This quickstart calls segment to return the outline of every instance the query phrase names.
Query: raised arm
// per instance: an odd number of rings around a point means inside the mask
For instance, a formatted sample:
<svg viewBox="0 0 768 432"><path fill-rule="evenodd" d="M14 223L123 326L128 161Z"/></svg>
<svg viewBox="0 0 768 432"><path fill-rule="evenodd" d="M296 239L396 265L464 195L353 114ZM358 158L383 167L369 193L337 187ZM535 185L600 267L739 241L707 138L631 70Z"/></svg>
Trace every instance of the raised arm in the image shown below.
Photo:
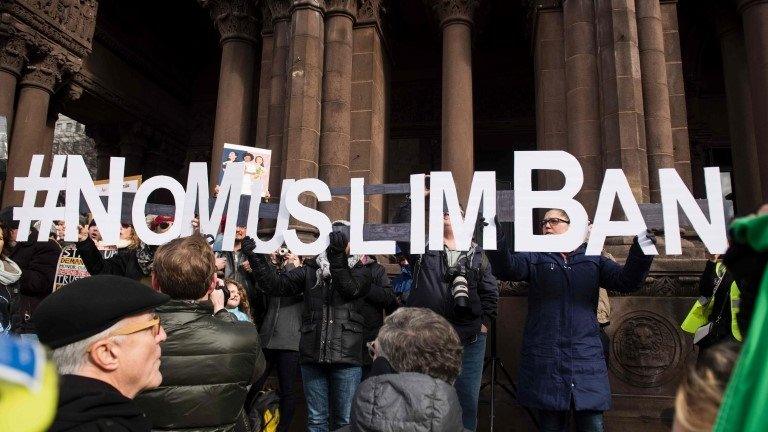
<svg viewBox="0 0 768 432"><path fill-rule="evenodd" d="M528 281L530 274L530 253L516 253L513 248L514 242L514 237L507 239L497 219L495 219L497 234L497 250L484 250L491 264L492 273L497 279L508 281Z"/></svg>
<svg viewBox="0 0 768 432"><path fill-rule="evenodd" d="M251 267L252 272L259 287L266 295L279 297L294 296L303 293L306 284L307 270L306 266L295 268L287 272L280 274L274 268L267 260L267 256L262 254L258 254L254 252L255 246L254 240L249 237L245 237L242 242L241 250L245 255Z"/></svg>
<svg viewBox="0 0 768 432"><path fill-rule="evenodd" d="M372 278L371 269L367 266L361 266L350 269L348 265L348 256L346 252L346 248L348 243L341 232L332 232L330 235L330 245L327 250L327 256L330 266L330 270L332 281L332 288L347 300L351 300L363 297L367 295L371 288Z"/></svg>
<svg viewBox="0 0 768 432"><path fill-rule="evenodd" d="M625 292L631 292L639 290L641 288L651 266L653 259L653 255L645 255L640 248L637 237L635 237L625 264L622 266L608 258L603 256L600 257L600 286L605 288L610 291ZM655 243L655 237L651 233L648 238Z"/></svg>

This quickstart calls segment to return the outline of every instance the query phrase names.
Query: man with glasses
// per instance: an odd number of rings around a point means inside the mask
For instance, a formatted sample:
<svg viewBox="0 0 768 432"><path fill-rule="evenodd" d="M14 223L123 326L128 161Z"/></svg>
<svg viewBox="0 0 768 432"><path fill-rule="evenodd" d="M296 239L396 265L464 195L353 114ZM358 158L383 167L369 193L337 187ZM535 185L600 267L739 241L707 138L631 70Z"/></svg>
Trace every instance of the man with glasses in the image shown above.
<svg viewBox="0 0 768 432"><path fill-rule="evenodd" d="M130 279L111 275L99 275L78 280L56 291L40 303L32 318L36 325L40 341L52 349L52 357L61 375L58 409L50 431L88 430L99 431L150 431L152 422L132 399L141 391L158 387L163 379L160 372L161 344L167 337L154 310L169 300L168 296Z"/></svg>

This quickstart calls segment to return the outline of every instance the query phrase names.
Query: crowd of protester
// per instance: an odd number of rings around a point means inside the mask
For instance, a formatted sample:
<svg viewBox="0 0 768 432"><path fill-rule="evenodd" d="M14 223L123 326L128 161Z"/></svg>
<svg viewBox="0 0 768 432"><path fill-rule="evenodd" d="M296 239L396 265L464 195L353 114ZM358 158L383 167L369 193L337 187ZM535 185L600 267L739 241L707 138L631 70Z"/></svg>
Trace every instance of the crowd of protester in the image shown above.
<svg viewBox="0 0 768 432"><path fill-rule="evenodd" d="M58 407L51 413L51 431L288 431L302 394L306 405L307 431L473 431L478 429L478 408L488 333L496 322L499 280L528 282L528 307L516 379L518 403L530 411L541 431L590 431L604 431L603 413L612 406L608 373L608 337L603 328L610 322L609 292L627 293L640 290L654 258L641 252L641 242L657 242L650 231L633 240L623 266L607 255L585 255L586 243L572 251L559 253L515 252L506 230L498 226L497 251L486 251L474 242L469 251L458 251L448 211L443 208L443 248L413 255L406 244L398 244L399 275L391 281L379 257L350 254L347 221L334 221L327 249L315 257L298 257L283 246L271 254L255 253L255 242L242 226L236 229L234 251L221 251L221 239L194 235L178 238L158 247L143 244L131 223L123 221L118 245L104 245L95 222L82 218L76 243L65 243L63 222L50 227L49 241L36 242L39 227L33 228L28 241L16 241L18 225L7 208L0 213L0 320L3 333L19 335L21 339L1 338L2 344L43 344L59 373ZM767 239L760 244L736 238L725 256L711 256L699 283L699 298L682 324L699 349L698 360L683 377L675 403L674 431L705 431L713 428L742 343L748 336L768 257ZM90 275L54 291L54 277L62 247L74 245ZM551 208L540 222L541 234L563 234L571 227L567 212ZM165 232L175 223L170 216L150 216L145 223L156 232ZM768 206L751 217L766 226ZM409 219L406 200L395 219ZM277 382L277 391L268 390L273 374Z"/></svg>

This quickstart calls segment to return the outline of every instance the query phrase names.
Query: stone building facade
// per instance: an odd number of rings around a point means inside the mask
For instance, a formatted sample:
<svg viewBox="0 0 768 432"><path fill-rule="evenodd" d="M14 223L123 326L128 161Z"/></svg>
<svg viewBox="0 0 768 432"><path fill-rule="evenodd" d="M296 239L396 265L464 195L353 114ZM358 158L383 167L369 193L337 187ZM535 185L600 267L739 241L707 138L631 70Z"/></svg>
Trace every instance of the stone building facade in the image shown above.
<svg viewBox="0 0 768 432"><path fill-rule="evenodd" d="M768 0L304 0L66 1L7 0L0 3L0 115L9 118L9 177L24 175L33 153L51 154L55 120L62 113L84 124L96 147L97 177L105 177L110 156L126 156L126 174L183 176L190 161L219 161L223 143L250 145L272 150L270 190L277 197L281 178L320 177L332 186L348 184L349 177L364 177L367 183L405 183L410 173L441 169L453 171L460 195L466 197L472 170L496 170L500 189L511 189L513 150L564 149L575 155L585 167L585 185L579 199L593 209L605 168L623 168L638 202L659 202L658 168L674 167L698 197L703 197L703 166L720 166L727 175L737 213L747 213L768 199ZM678 324L691 302L704 256L694 237L687 237L684 259L659 256L642 293L613 298L611 374L615 408L607 415L609 424L640 430L663 430L670 423L672 399L682 369L696 357ZM502 356L513 371L525 312L524 290L513 289L501 303ZM387 222L398 202L397 197L367 196L366 213L370 221ZM510 397L500 401L507 430L526 430L527 418ZM318 206L335 218L348 214L345 196ZM20 202L20 196L4 184L2 206ZM554 188L563 180L542 174L538 187ZM621 255L627 240L618 238L609 248Z"/></svg>

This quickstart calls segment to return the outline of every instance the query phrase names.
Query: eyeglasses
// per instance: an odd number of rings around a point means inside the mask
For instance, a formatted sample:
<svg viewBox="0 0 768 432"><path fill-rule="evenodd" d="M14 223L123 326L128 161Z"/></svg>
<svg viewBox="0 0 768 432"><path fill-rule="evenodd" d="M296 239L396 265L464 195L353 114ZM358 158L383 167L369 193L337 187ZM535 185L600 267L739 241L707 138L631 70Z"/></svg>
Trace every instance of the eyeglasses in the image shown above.
<svg viewBox="0 0 768 432"><path fill-rule="evenodd" d="M164 230L169 228L171 225L171 223L169 222L162 222L158 224L158 226L159 228Z"/></svg>
<svg viewBox="0 0 768 432"><path fill-rule="evenodd" d="M124 326L110 333L107 337L118 336L122 336L134 334L151 328L152 336L156 338L159 334L162 327L159 316L155 315L153 318L147 321L136 323ZM88 347L87 352L91 352L92 347Z"/></svg>
<svg viewBox="0 0 768 432"><path fill-rule="evenodd" d="M566 220L558 218L550 218L548 219L544 219L540 221L540 227L544 227L548 224L553 227L559 225L560 223L564 223L568 224L571 222L568 220Z"/></svg>

